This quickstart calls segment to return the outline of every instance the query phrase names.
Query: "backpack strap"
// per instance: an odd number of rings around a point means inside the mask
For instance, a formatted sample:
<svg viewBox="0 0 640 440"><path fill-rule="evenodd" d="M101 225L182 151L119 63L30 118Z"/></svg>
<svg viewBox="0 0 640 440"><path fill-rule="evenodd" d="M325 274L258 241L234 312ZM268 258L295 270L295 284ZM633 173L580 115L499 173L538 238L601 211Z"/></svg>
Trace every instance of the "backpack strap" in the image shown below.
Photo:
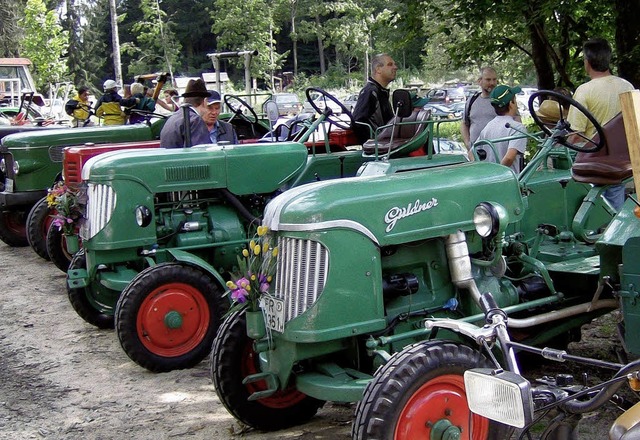
<svg viewBox="0 0 640 440"><path fill-rule="evenodd" d="M471 123L470 118L470 111L473 104L477 99L480 96L481 92L477 92L472 95L472 96L467 102L465 109L464 121L468 128L469 127Z"/></svg>

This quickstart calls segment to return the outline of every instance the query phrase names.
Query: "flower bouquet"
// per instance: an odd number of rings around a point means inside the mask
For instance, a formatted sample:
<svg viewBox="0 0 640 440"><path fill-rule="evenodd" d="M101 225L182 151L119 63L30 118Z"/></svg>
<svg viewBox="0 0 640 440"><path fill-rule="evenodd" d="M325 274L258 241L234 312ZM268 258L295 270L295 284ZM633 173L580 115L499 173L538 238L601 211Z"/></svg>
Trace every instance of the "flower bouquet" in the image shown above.
<svg viewBox="0 0 640 440"><path fill-rule="evenodd" d="M52 188L48 190L48 194L46 199L49 207L55 210L55 214L52 215L53 219L53 224L66 235L74 235L76 228L80 223L83 218L83 208L84 204L81 201L82 198L80 189L75 187L70 187L61 181L55 184Z"/></svg>
<svg viewBox="0 0 640 440"><path fill-rule="evenodd" d="M239 276L234 280L227 282L228 292L233 302L231 312L247 307L249 311L258 311L260 307L260 298L268 292L275 274L278 252L278 248L272 245L267 226L258 226L256 237L250 241L248 249L243 249L242 255L238 257Z"/></svg>

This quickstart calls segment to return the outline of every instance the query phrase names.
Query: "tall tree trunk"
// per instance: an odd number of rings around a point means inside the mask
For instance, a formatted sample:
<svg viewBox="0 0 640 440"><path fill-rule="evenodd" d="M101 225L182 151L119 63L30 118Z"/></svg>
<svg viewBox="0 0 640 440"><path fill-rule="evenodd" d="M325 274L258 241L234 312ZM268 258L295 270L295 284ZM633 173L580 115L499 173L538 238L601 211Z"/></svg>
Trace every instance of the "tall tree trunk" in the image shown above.
<svg viewBox="0 0 640 440"><path fill-rule="evenodd" d="M549 56L546 38L544 34L544 21L540 18L533 5L530 5L530 10L533 15L528 25L531 43L531 56L536 72L538 89L553 89L555 85L554 75L552 65L549 59Z"/></svg>
<svg viewBox="0 0 640 440"><path fill-rule="evenodd" d="M297 5L297 0L291 0L291 31L292 43L293 61L294 67L293 71L294 75L294 79L297 75L298 71L298 64L297 43L298 37L296 33L296 27Z"/></svg>
<svg viewBox="0 0 640 440"><path fill-rule="evenodd" d="M615 0L616 10L618 14L616 18L616 44L618 59L618 75L630 81L636 88L640 87L640 19L640 0Z"/></svg>
<svg viewBox="0 0 640 440"><path fill-rule="evenodd" d="M115 0L109 0L111 23L112 39L113 55L113 59L115 78L116 83L123 85L122 77L122 73L119 40L117 18L116 4Z"/></svg>
<svg viewBox="0 0 640 440"><path fill-rule="evenodd" d="M318 45L318 52L320 63L320 71L321 75L325 73L326 69L325 62L324 49L322 35L320 31L321 27L320 18L316 13L315 20L316 26L316 30Z"/></svg>

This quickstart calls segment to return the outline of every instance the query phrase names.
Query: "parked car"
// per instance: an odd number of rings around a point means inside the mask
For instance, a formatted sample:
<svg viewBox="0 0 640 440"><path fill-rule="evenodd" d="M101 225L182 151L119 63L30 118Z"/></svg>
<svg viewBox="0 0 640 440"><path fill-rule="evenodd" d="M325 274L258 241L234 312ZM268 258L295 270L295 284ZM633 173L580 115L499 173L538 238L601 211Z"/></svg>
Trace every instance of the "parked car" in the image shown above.
<svg viewBox="0 0 640 440"><path fill-rule="evenodd" d="M451 119L458 118L462 116L462 111L457 111L448 106L436 103L432 103L426 103L423 108L431 110L433 119Z"/></svg>
<svg viewBox="0 0 640 440"><path fill-rule="evenodd" d="M344 106L351 112L353 112L357 102L359 94L355 92L355 94L348 95L343 101Z"/></svg>
<svg viewBox="0 0 640 440"><path fill-rule="evenodd" d="M292 115L296 115L300 112L302 108L302 104L299 99L297 95L292 93L281 93L272 95L272 100L277 104L280 116Z"/></svg>
<svg viewBox="0 0 640 440"><path fill-rule="evenodd" d="M426 95L430 102L438 103L449 104L456 102L465 101L466 97L465 96L464 89L460 88L435 88L428 91Z"/></svg>
<svg viewBox="0 0 640 440"><path fill-rule="evenodd" d="M319 94L313 94L313 104L322 111L328 105L331 110L332 110L333 114L342 114L342 108L335 102L325 98ZM310 102L307 99L302 106L302 113L313 113L316 111Z"/></svg>
<svg viewBox="0 0 640 440"><path fill-rule="evenodd" d="M445 138L433 138L434 150L435 154L454 154L467 155L468 151L461 142L460 142Z"/></svg>
<svg viewBox="0 0 640 440"><path fill-rule="evenodd" d="M528 109L528 105L529 99L532 93L536 92L539 89L532 87L521 87L521 91L516 96L517 103L520 114L524 114L522 113L528 114L529 110ZM536 100L534 103L534 108L537 109L538 103Z"/></svg>

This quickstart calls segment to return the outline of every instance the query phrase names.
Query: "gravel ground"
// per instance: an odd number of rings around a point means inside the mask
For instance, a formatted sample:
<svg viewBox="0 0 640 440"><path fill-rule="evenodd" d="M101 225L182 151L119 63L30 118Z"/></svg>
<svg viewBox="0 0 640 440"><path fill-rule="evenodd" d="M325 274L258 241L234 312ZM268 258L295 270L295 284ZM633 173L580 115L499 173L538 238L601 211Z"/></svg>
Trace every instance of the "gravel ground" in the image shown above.
<svg viewBox="0 0 640 440"><path fill-rule="evenodd" d="M68 303L65 287L65 275L51 264L41 259L29 248L12 248L0 243L0 256L4 286L0 308L0 439L183 439L271 439L275 437L297 439L349 439L354 406L328 403L309 424L274 434L253 432L238 425L219 402L210 380L207 360L193 369L160 374L150 373L131 362L121 348L113 331L96 329L79 318ZM585 342L571 346L583 356L611 357L615 343L614 314L604 319L583 329ZM579 439L605 439L609 424L619 412L612 404L595 414L590 414L582 424ZM567 366L557 367L566 370Z"/></svg>

